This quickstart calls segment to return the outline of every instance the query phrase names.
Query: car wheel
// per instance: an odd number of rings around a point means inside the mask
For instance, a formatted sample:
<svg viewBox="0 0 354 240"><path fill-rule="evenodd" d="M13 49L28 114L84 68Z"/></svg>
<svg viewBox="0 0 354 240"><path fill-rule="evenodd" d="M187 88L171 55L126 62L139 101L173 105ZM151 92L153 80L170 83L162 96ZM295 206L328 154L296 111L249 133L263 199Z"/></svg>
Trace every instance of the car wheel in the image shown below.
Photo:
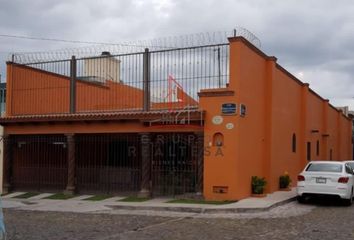
<svg viewBox="0 0 354 240"><path fill-rule="evenodd" d="M297 199L298 203L305 203L305 197L301 196L297 196Z"/></svg>

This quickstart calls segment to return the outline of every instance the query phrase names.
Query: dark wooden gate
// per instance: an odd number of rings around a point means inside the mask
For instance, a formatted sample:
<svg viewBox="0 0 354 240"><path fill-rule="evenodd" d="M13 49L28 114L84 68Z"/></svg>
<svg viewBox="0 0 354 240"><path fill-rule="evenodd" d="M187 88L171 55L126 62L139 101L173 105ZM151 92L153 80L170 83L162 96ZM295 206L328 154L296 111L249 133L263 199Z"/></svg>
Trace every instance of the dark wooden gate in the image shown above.
<svg viewBox="0 0 354 240"><path fill-rule="evenodd" d="M142 178L142 166L141 135L134 133L130 134L75 134L75 181L76 190L80 193L136 193L141 190ZM203 180L203 156L201 155L203 151L200 137L193 133L152 133L149 147L151 151L151 162L149 176L153 196L172 196L200 192ZM11 152L11 182L14 190L39 191L62 191L66 189L68 178L68 146L67 137L63 135L21 135L19 136L11 136L10 140Z"/></svg>
<svg viewBox="0 0 354 240"><path fill-rule="evenodd" d="M62 135L47 135L27 136L23 135L21 136L12 136L10 141L12 156L11 161L13 161L11 175L14 190L41 191L60 191L65 189L67 180L67 159L66 138Z"/></svg>
<svg viewBox="0 0 354 240"><path fill-rule="evenodd" d="M96 192L105 193L136 192L140 190L141 178L141 169L140 150L138 134L98 134L94 135L90 134L80 134L75 136L76 146L76 183L78 192L85 192L92 193Z"/></svg>
<svg viewBox="0 0 354 240"><path fill-rule="evenodd" d="M154 134L152 140L152 151L151 155L152 159L151 164L152 194L155 196L167 195L172 196L198 192L200 190L202 182L202 146L198 140L198 135L191 133L163 133L159 134Z"/></svg>

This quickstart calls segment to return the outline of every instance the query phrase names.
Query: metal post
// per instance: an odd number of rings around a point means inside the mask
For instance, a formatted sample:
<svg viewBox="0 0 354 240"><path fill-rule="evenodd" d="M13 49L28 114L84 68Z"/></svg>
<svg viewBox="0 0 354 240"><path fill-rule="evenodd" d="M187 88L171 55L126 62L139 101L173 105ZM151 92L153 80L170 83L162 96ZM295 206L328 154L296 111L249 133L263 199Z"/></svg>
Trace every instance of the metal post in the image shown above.
<svg viewBox="0 0 354 240"><path fill-rule="evenodd" d="M141 152L142 170L141 189L139 193L139 197L150 197L151 195L151 183L150 185L151 179L151 138L149 133L142 133L141 135L140 133Z"/></svg>
<svg viewBox="0 0 354 240"><path fill-rule="evenodd" d="M75 113L76 111L76 77L77 69L76 60L75 56L72 56L70 63L70 113Z"/></svg>
<svg viewBox="0 0 354 240"><path fill-rule="evenodd" d="M12 166L11 168L12 160L11 162L12 154L12 145L10 141L10 137L8 135L4 135L3 138L3 162L4 160L3 167L4 165L3 172L3 189L2 194L6 194L10 192L11 190L11 172Z"/></svg>
<svg viewBox="0 0 354 240"><path fill-rule="evenodd" d="M216 48L218 49L214 49L214 53L216 50L217 54L218 68L218 87L221 88L221 60L220 51L220 47Z"/></svg>
<svg viewBox="0 0 354 240"><path fill-rule="evenodd" d="M221 88L221 59L220 52L220 48L219 46L217 52L218 50L218 78L219 88Z"/></svg>
<svg viewBox="0 0 354 240"><path fill-rule="evenodd" d="M70 194L74 194L75 192L75 168L76 163L75 162L75 139L74 134L67 134L66 137L67 137L68 161L68 167L67 186L65 192L65 193Z"/></svg>
<svg viewBox="0 0 354 240"><path fill-rule="evenodd" d="M196 138L197 152L197 172L196 191L197 195L202 195L203 191L203 172L204 152L204 136L203 132L197 132L196 134L195 132L197 139Z"/></svg>
<svg viewBox="0 0 354 240"><path fill-rule="evenodd" d="M150 56L149 49L145 47L145 51L143 57L143 88L144 92L143 103L143 110L145 111L149 111L150 109Z"/></svg>

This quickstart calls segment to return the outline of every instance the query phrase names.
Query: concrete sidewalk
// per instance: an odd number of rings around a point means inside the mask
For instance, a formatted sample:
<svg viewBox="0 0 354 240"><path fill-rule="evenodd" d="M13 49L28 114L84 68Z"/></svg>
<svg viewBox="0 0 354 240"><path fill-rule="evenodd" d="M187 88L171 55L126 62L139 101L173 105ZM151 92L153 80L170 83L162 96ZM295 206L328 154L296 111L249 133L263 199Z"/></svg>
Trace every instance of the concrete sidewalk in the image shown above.
<svg viewBox="0 0 354 240"><path fill-rule="evenodd" d="M185 212L194 213L208 213L212 214L221 213L247 213L268 211L273 208L287 203L294 200L296 195L296 191L294 187L291 191L280 191L270 194L263 198L247 198L234 203L218 205L210 204L195 204L173 203L166 203L169 201L174 199L170 198L154 198L150 200L141 202L122 202L118 200L125 198L118 196L99 201L94 201L82 200L91 196L89 195L83 195L65 200L59 200L43 199L51 194L45 193L26 199L15 198L24 193L18 192L3 196L2 202L3 208L10 208L22 210L50 211L73 212L79 212L83 213L98 212L113 210L137 210L160 211Z"/></svg>

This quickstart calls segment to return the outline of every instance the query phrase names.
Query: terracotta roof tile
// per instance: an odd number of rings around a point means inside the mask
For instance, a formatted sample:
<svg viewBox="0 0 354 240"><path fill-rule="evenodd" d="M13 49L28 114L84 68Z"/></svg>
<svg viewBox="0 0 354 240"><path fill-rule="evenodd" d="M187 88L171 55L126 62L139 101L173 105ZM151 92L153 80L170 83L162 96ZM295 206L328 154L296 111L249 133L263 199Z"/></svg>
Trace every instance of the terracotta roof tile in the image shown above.
<svg viewBox="0 0 354 240"><path fill-rule="evenodd" d="M136 111L114 112L99 112L79 113L71 114L67 113L61 114L52 114L30 115L8 116L0 118L0 124L5 125L11 123L41 122L51 122L74 121L89 121L124 120L137 120L146 121L153 120L166 114L174 116L185 116L189 115L191 120L200 120L203 115L204 111L198 109L188 110L170 111L166 110L148 111Z"/></svg>

